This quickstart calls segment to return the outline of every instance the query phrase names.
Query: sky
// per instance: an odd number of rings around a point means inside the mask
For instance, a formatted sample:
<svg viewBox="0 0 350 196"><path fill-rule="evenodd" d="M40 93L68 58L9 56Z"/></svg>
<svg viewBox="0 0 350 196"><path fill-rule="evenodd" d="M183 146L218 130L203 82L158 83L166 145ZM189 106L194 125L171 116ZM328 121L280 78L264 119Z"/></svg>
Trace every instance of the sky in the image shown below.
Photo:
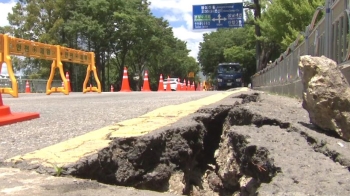
<svg viewBox="0 0 350 196"><path fill-rule="evenodd" d="M1 7L0 16L0 26L4 26L9 24L8 23L7 16L10 11L12 11L12 7L15 5L15 1L13 0L0 0L0 9ZM5 64L2 65L1 74L6 75L7 75L7 68Z"/></svg>
<svg viewBox="0 0 350 196"><path fill-rule="evenodd" d="M242 2L242 0L149 0L151 3L151 10L153 14L157 17L162 17L168 21L173 28L174 35L178 38L182 40L187 42L187 49L191 50L190 55L196 59L199 51L199 44L203 39L203 34L211 32L216 30L192 30L192 5L212 4L229 3L233 3ZM12 7L15 5L16 0L0 0L0 6L1 10L0 15L0 26L8 25L7 14L12 11ZM3 65L2 74L6 71Z"/></svg>

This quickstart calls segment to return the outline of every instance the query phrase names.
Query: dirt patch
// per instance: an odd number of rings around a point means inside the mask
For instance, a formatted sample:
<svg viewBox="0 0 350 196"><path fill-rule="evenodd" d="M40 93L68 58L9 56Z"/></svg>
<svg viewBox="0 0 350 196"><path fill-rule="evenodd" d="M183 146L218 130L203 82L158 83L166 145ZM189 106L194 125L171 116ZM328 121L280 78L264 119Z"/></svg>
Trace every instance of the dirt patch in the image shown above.
<svg viewBox="0 0 350 196"><path fill-rule="evenodd" d="M193 115L174 124L170 127L160 129L142 137L128 138L114 138L109 147L102 150L97 154L81 161L64 169L63 174L75 176L81 178L93 179L103 183L184 195L224 196L229 195L272 195L299 194L322 195L326 194L345 195L350 195L350 172L350 156L348 152L350 144L338 138L327 135L308 126L307 112L301 108L301 103L293 99L258 93L254 92L225 99L217 104L200 109Z"/></svg>

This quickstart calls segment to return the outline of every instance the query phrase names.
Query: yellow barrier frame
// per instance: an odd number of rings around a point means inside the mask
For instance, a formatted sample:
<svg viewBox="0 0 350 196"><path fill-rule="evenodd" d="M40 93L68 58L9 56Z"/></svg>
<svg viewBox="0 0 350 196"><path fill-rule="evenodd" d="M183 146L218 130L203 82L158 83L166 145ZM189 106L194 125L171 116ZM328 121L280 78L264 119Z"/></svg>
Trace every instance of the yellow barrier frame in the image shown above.
<svg viewBox="0 0 350 196"><path fill-rule="evenodd" d="M14 97L18 97L18 85L15 77L13 72L11 58L9 54L9 47L8 39L6 35L0 34L0 70L1 72L2 64L5 62L7 66L7 70L11 81L12 83L12 88L0 88L2 94L9 94L13 96Z"/></svg>
<svg viewBox="0 0 350 196"><path fill-rule="evenodd" d="M0 34L0 66L4 62L6 63L9 76L12 84L12 88L0 88L1 93L9 94L14 97L18 97L18 88L17 81L14 74L10 55L14 55L37 58L39 59L52 60L50 76L47 82L46 90L46 94L49 95L54 92L61 92L67 95L69 94L68 83L64 73L62 61L66 62L70 62L80 64L87 65L87 71L85 79L83 85L83 93L91 91L101 93L101 84L98 77L95 64L95 54L92 52L87 52L64 47L57 45L52 45L36 42L26 40L18 38L10 37L8 35ZM55 72L58 67L61 78L64 83L64 87L51 87ZM97 87L87 87L91 72L93 72L97 85Z"/></svg>

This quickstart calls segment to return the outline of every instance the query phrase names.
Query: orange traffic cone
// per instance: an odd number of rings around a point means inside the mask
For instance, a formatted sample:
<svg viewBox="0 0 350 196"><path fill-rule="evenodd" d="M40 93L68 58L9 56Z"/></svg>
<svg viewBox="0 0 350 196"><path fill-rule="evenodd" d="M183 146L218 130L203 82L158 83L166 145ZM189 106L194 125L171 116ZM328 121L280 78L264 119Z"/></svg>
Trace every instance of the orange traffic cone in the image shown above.
<svg viewBox="0 0 350 196"><path fill-rule="evenodd" d="M1 92L0 94L0 126L11 124L15 123L29 120L37 118L41 117L39 113L11 113L11 110L9 106L3 105L3 102Z"/></svg>
<svg viewBox="0 0 350 196"><path fill-rule="evenodd" d="M123 75L122 86L120 92L128 92L132 91L130 89L128 77L127 69L128 68L124 67L124 71Z"/></svg>
<svg viewBox="0 0 350 196"><path fill-rule="evenodd" d="M142 91L151 91L150 88L148 77L148 72L146 69L145 73L144 82L143 86Z"/></svg>
<svg viewBox="0 0 350 196"><path fill-rule="evenodd" d="M62 80L61 86L64 88L64 82Z"/></svg>
<svg viewBox="0 0 350 196"><path fill-rule="evenodd" d="M187 82L187 91L191 91L191 87L189 79Z"/></svg>
<svg viewBox="0 0 350 196"><path fill-rule="evenodd" d="M92 92L92 84L90 82L90 92Z"/></svg>
<svg viewBox="0 0 350 196"><path fill-rule="evenodd" d="M182 90L183 91L187 91L186 82L185 78L184 80Z"/></svg>
<svg viewBox="0 0 350 196"><path fill-rule="evenodd" d="M68 92L71 92L71 87L69 74L70 73L66 72L66 79L68 83Z"/></svg>
<svg viewBox="0 0 350 196"><path fill-rule="evenodd" d="M30 86L28 81L27 79L26 84L25 93L31 93Z"/></svg>
<svg viewBox="0 0 350 196"><path fill-rule="evenodd" d="M177 88L176 89L177 91L181 91L182 89L181 88L180 79L178 78Z"/></svg>
<svg viewBox="0 0 350 196"><path fill-rule="evenodd" d="M195 91L195 87L194 80L191 85L191 91Z"/></svg>
<svg viewBox="0 0 350 196"><path fill-rule="evenodd" d="M166 89L166 91L171 91L170 81L170 77L168 76L167 84Z"/></svg>
<svg viewBox="0 0 350 196"><path fill-rule="evenodd" d="M114 92L114 88L113 85L111 85L110 92Z"/></svg>
<svg viewBox="0 0 350 196"><path fill-rule="evenodd" d="M158 91L164 91L164 86L162 74L160 74L159 84L158 89Z"/></svg>

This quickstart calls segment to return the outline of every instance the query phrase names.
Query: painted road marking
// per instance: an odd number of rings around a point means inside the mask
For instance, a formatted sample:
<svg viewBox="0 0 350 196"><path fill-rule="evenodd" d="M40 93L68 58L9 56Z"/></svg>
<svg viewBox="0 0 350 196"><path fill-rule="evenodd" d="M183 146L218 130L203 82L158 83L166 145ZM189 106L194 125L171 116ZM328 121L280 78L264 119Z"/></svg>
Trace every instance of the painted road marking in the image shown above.
<svg viewBox="0 0 350 196"><path fill-rule="evenodd" d="M39 164L43 166L52 168L54 164L59 167L63 167L76 162L85 157L95 154L102 149L108 146L112 138L121 137L141 136L155 130L172 124L184 117L194 113L201 107L215 103L235 93L244 92L250 90L247 88L241 88L233 91L227 91L189 102L176 105L165 106L133 119L123 121L85 134L59 143L51 146L22 155L15 156L4 161L8 163L16 163L24 161L29 164Z"/></svg>

